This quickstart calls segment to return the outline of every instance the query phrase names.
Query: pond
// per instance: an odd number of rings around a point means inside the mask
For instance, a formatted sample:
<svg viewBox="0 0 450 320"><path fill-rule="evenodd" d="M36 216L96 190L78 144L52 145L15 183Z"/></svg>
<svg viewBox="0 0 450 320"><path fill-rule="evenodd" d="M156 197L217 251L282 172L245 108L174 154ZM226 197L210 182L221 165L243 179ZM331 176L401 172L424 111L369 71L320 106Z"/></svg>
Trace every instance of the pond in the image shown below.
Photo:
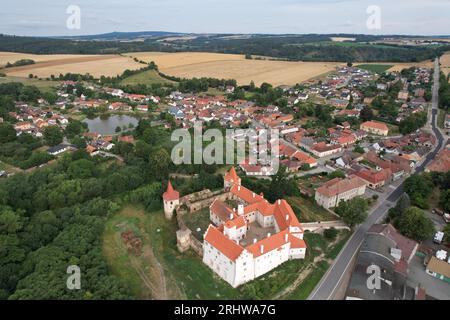
<svg viewBox="0 0 450 320"><path fill-rule="evenodd" d="M125 115L114 115L106 118L102 117L98 117L93 119L86 119L82 121L88 125L89 132L93 132L98 133L102 135L112 135L117 134L116 129L119 126L122 130L121 132L129 130L131 124L133 128L137 126L138 122L137 118Z"/></svg>

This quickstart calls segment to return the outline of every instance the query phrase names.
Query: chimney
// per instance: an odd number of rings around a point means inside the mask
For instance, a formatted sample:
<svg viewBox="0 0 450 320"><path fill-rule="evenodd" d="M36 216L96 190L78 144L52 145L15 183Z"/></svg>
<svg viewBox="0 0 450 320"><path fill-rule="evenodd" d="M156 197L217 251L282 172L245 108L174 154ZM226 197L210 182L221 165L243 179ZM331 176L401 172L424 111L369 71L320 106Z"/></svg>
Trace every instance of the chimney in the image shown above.
<svg viewBox="0 0 450 320"><path fill-rule="evenodd" d="M287 213L286 215L286 221L290 220L289 219L289 215Z"/></svg>
<svg viewBox="0 0 450 320"><path fill-rule="evenodd" d="M238 185L238 191L242 190L241 189L241 187L242 186Z"/></svg>
<svg viewBox="0 0 450 320"><path fill-rule="evenodd" d="M281 199L280 199L277 201L279 206L281 203Z"/></svg>
<svg viewBox="0 0 450 320"><path fill-rule="evenodd" d="M264 253L264 245L261 245L260 248L261 255L262 254Z"/></svg>
<svg viewBox="0 0 450 320"><path fill-rule="evenodd" d="M256 195L253 191L253 197L254 199Z"/></svg>
<svg viewBox="0 0 450 320"><path fill-rule="evenodd" d="M244 213L244 205L240 204L238 206L238 213L239 215L243 215Z"/></svg>
<svg viewBox="0 0 450 320"><path fill-rule="evenodd" d="M268 239L271 235L271 233L267 233L267 237Z"/></svg>
<svg viewBox="0 0 450 320"><path fill-rule="evenodd" d="M288 240L288 233L286 233L285 236L285 241L287 244Z"/></svg>
<svg viewBox="0 0 450 320"><path fill-rule="evenodd" d="M257 242L257 238L254 238L253 240L253 244L256 244Z"/></svg>
<svg viewBox="0 0 450 320"><path fill-rule="evenodd" d="M233 214L231 212L229 219L232 220L233 218Z"/></svg>

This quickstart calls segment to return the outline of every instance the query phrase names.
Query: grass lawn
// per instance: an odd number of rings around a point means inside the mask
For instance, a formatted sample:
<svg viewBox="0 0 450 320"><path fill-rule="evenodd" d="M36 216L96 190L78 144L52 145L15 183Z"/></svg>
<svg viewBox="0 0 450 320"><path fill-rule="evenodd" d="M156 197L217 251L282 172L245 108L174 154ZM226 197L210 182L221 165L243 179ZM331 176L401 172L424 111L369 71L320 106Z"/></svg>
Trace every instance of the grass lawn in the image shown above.
<svg viewBox="0 0 450 320"><path fill-rule="evenodd" d="M306 300L310 294L314 289L327 271L330 266L330 262L326 261L319 261L313 268L311 272L302 282L300 286L285 298L289 300ZM321 250L316 253L325 252L325 258L329 260L334 260L347 242L351 235L351 232L346 230L341 230L339 233L339 241L333 245L329 246L325 238L315 234L305 234L305 238L308 243L314 243L314 250Z"/></svg>
<svg viewBox="0 0 450 320"><path fill-rule="evenodd" d="M31 86L31 85L35 86L42 91L47 92L53 91L55 88L59 86L61 82L59 81L52 81L46 80L32 79L21 77L5 76L7 77L0 77L0 85L1 83L14 82L18 82Z"/></svg>
<svg viewBox="0 0 450 320"><path fill-rule="evenodd" d="M158 83L165 84L173 84L177 83L166 79L162 77L154 70L148 70L131 76L124 79L121 82L122 85L132 85L141 84L145 85L160 84Z"/></svg>
<svg viewBox="0 0 450 320"><path fill-rule="evenodd" d="M438 109L437 124L439 128L444 129L445 118L446 112L442 109Z"/></svg>
<svg viewBox="0 0 450 320"><path fill-rule="evenodd" d="M301 197L290 197L286 199L292 207L301 223L302 222L332 221L338 220L338 217L337 217L315 203L312 199Z"/></svg>
<svg viewBox="0 0 450 320"><path fill-rule="evenodd" d="M362 64L355 66L357 67L371 72L380 74L385 72L393 67L393 65L379 64Z"/></svg>
<svg viewBox="0 0 450 320"><path fill-rule="evenodd" d="M184 216L184 220L188 228L192 231L194 235L198 240L203 241L203 235L208 227L210 223L209 212L209 208L204 208L198 212L187 214ZM200 231L197 231L198 228L200 228Z"/></svg>
<svg viewBox="0 0 450 320"><path fill-rule="evenodd" d="M389 134L387 135L391 136L395 136L400 134L399 127L397 125L393 125L388 123L385 124L387 125L389 129Z"/></svg>

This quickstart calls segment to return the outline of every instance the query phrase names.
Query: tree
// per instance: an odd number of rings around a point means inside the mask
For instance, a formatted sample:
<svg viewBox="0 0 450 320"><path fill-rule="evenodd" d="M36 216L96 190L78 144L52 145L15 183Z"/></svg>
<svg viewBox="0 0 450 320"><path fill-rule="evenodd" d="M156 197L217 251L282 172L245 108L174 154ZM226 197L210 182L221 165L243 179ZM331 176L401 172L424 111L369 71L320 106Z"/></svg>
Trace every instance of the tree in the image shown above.
<svg viewBox="0 0 450 320"><path fill-rule="evenodd" d="M439 203L441 207L445 212L449 212L450 210L450 190L441 190L440 198Z"/></svg>
<svg viewBox="0 0 450 320"><path fill-rule="evenodd" d="M422 241L431 238L435 231L434 223L429 218L425 216L424 212L420 209L416 207L409 207L405 212L399 223L398 228L401 233L406 236L417 241Z"/></svg>
<svg viewBox="0 0 450 320"><path fill-rule="evenodd" d="M362 222L366 219L367 215L368 206L366 200L360 197L356 197L348 201L341 201L335 211L351 229L356 225Z"/></svg>
<svg viewBox="0 0 450 320"><path fill-rule="evenodd" d="M450 224L447 224L443 230L444 234L444 241L446 242L450 242Z"/></svg>
<svg viewBox="0 0 450 320"><path fill-rule="evenodd" d="M364 106L360 113L360 119L365 122L365 121L369 121L373 119L374 118L374 114L372 108L369 106Z"/></svg>
<svg viewBox="0 0 450 320"><path fill-rule="evenodd" d="M405 192L409 195L412 204L418 207L426 210L429 206L427 199L431 194L433 189L433 185L431 179L426 175L420 175L416 174L405 180L404 187Z"/></svg>
<svg viewBox="0 0 450 320"><path fill-rule="evenodd" d="M118 133L122 131L122 128L119 126L118 125L115 129L115 132Z"/></svg>
<svg viewBox="0 0 450 320"><path fill-rule="evenodd" d="M364 154L365 153L364 148L360 147L362 146L357 145L354 149L353 151L360 154Z"/></svg>
<svg viewBox="0 0 450 320"><path fill-rule="evenodd" d="M63 134L61 130L56 126L49 126L44 129L43 135L46 142L49 146L55 146L63 142Z"/></svg>
<svg viewBox="0 0 450 320"><path fill-rule="evenodd" d="M150 154L149 160L150 172L152 172L154 177L158 179L162 179L168 175L168 171L171 160L171 158L167 151L163 148L160 148Z"/></svg>
<svg viewBox="0 0 450 320"><path fill-rule="evenodd" d="M16 140L16 132L13 126L7 123L0 123L0 143L5 143L10 142Z"/></svg>
<svg viewBox="0 0 450 320"><path fill-rule="evenodd" d="M334 240L336 237L338 233L337 229L333 228L329 228L324 231L324 234L325 238L329 239L330 240Z"/></svg>
<svg viewBox="0 0 450 320"><path fill-rule="evenodd" d="M330 179L339 178L344 178L346 177L345 172L342 172L344 171L338 169L338 170L333 171L332 173L328 174L328 176Z"/></svg>
<svg viewBox="0 0 450 320"><path fill-rule="evenodd" d="M400 122L399 127L399 129L402 134L408 134L413 132L422 127L426 124L427 120L427 113L425 112L418 112L420 113L415 113L407 117L407 118Z"/></svg>

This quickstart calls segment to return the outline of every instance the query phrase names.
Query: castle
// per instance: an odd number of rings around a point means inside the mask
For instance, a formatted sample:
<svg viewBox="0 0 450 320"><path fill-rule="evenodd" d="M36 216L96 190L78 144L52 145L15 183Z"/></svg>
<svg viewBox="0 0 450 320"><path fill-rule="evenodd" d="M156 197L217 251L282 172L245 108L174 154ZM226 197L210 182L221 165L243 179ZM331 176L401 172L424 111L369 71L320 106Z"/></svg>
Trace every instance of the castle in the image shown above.
<svg viewBox="0 0 450 320"><path fill-rule="evenodd" d="M257 194L241 185L241 180L233 167L224 177L224 193L226 197L215 197L209 207L211 223L203 236L202 252L203 262L231 286L236 287L259 277L291 259L304 259L307 247L303 239L304 230L287 201L281 199L272 204L267 201L262 194ZM174 210L180 205L179 195L169 182L167 190L163 195L166 218L171 218ZM179 230L178 236L184 237L189 236L183 230ZM231 208L234 204L237 208Z"/></svg>

